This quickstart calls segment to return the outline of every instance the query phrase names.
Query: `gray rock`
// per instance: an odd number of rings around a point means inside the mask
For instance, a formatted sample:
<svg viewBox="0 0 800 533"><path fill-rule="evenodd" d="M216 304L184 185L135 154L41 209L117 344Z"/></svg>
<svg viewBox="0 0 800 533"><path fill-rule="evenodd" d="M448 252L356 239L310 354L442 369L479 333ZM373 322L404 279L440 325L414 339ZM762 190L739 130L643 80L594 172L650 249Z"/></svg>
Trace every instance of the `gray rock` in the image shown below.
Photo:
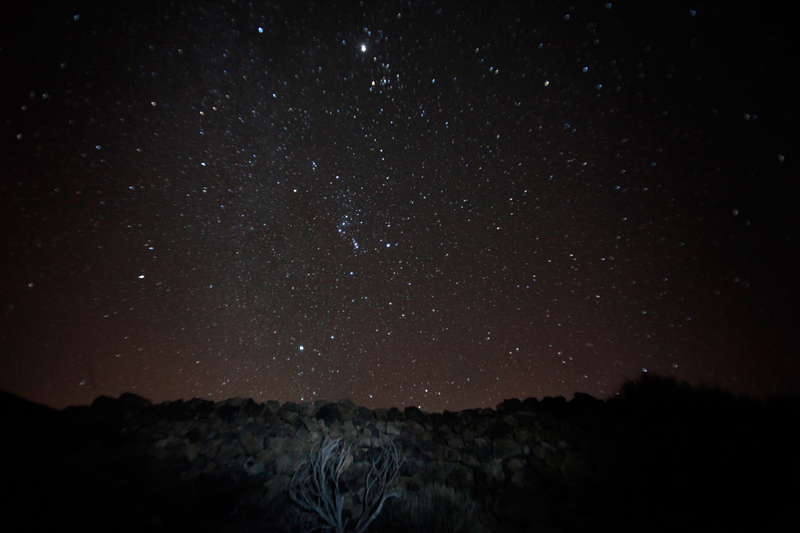
<svg viewBox="0 0 800 533"><path fill-rule="evenodd" d="M268 437L268 445L270 452L276 455L283 453L285 445L289 438L283 437Z"/></svg>
<svg viewBox="0 0 800 533"><path fill-rule="evenodd" d="M280 418L282 420L291 424L297 420L300 415L297 410L287 409L286 407L282 407L277 414Z"/></svg>
<svg viewBox="0 0 800 533"><path fill-rule="evenodd" d="M460 435L455 434L451 434L446 437L446 442L448 447L455 448L462 448L464 445L464 441Z"/></svg>
<svg viewBox="0 0 800 533"><path fill-rule="evenodd" d="M502 417L503 422L504 422L510 426L510 427L515 428L519 427L520 423L518 418L515 416L511 414L507 414Z"/></svg>
<svg viewBox="0 0 800 533"><path fill-rule="evenodd" d="M358 406L351 400L347 399L343 399L338 402L338 406L339 410L340 420L344 421L348 421L353 419L358 410Z"/></svg>
<svg viewBox="0 0 800 533"><path fill-rule="evenodd" d="M505 474L501 459L494 459L482 465L482 470L486 476L490 488L495 488L500 486L505 479Z"/></svg>
<svg viewBox="0 0 800 533"><path fill-rule="evenodd" d="M265 469L265 465L263 462L259 462L255 456L251 456L246 458L243 466L245 471L248 475L255 476L263 474Z"/></svg>
<svg viewBox="0 0 800 533"><path fill-rule="evenodd" d="M319 407L315 415L316 419L323 422L327 427L331 427L335 421L341 420L340 419L339 405L335 403L329 403Z"/></svg>
<svg viewBox="0 0 800 533"><path fill-rule="evenodd" d="M282 452L292 454L302 454L306 449L306 443L299 439L295 437L287 440L284 444Z"/></svg>
<svg viewBox="0 0 800 533"><path fill-rule="evenodd" d="M372 465L366 461L361 461L359 462L353 462L349 468L342 474L342 481L357 486L364 487L367 475Z"/></svg>
<svg viewBox="0 0 800 533"><path fill-rule="evenodd" d="M401 430L399 434L403 440L415 441L420 440L427 431L421 424L415 421L408 421L404 424L400 425L392 424L392 427L397 427Z"/></svg>
<svg viewBox="0 0 800 533"><path fill-rule="evenodd" d="M301 404L295 403L297 402L287 401L282 406L283 409L290 411L297 412L299 413L301 408Z"/></svg>
<svg viewBox="0 0 800 533"><path fill-rule="evenodd" d="M404 413L397 408L393 407L386 412L385 419L388 422L399 422L405 420Z"/></svg>
<svg viewBox="0 0 800 533"><path fill-rule="evenodd" d="M463 464L472 467L480 467L481 463L477 456L473 454L462 454L462 460Z"/></svg>
<svg viewBox="0 0 800 533"><path fill-rule="evenodd" d="M325 427L324 423L312 417L306 417L304 416L301 420L303 426L311 435L312 441L316 441L319 435Z"/></svg>
<svg viewBox="0 0 800 533"><path fill-rule="evenodd" d="M318 407L313 403L301 403L299 412L300 412L301 416L308 418L313 418L316 414Z"/></svg>
<svg viewBox="0 0 800 533"><path fill-rule="evenodd" d="M259 428L249 431L244 431L239 434L239 440L244 450L245 454L250 455L255 455L264 449L264 444L265 434L264 429Z"/></svg>
<svg viewBox="0 0 800 533"><path fill-rule="evenodd" d="M463 455L460 450L461 449L447 447L443 456L443 459L449 462L454 463L460 463L464 460L462 459Z"/></svg>
<svg viewBox="0 0 800 533"><path fill-rule="evenodd" d="M413 421L421 425L421 426L425 426L430 421L430 417L426 413L422 412L419 408L411 406L405 408L404 412L404 416L406 420Z"/></svg>
<svg viewBox="0 0 800 533"><path fill-rule="evenodd" d="M474 441L475 446L479 448L487 448L491 449L492 445L492 442L489 438L485 437L477 437Z"/></svg>
<svg viewBox="0 0 800 533"><path fill-rule="evenodd" d="M514 456L523 455L522 447L519 443L509 439L503 439L499 440L494 440L492 452L495 457L504 460Z"/></svg>
<svg viewBox="0 0 800 533"><path fill-rule="evenodd" d="M295 472L298 466L308 458L298 454L281 454L276 457L275 462L275 470L277 475L287 475L291 477Z"/></svg>
<svg viewBox="0 0 800 533"><path fill-rule="evenodd" d="M291 475L285 475L279 474L274 476L266 482L264 486L265 490L263 501L268 505L271 505L279 496L284 496L291 482ZM294 469L291 469L291 473L294 474Z"/></svg>
<svg viewBox="0 0 800 533"><path fill-rule="evenodd" d="M184 448L184 453L188 461L192 463L196 460L199 454L201 447L199 443L189 443Z"/></svg>
<svg viewBox="0 0 800 533"><path fill-rule="evenodd" d="M526 488L530 486L526 473L522 470L517 471L512 473L510 479L511 485L516 488Z"/></svg>
<svg viewBox="0 0 800 533"><path fill-rule="evenodd" d="M238 459L245 454L244 448L238 440L232 440L224 443L219 448L214 459L218 464L235 463L242 464Z"/></svg>
<svg viewBox="0 0 800 533"><path fill-rule="evenodd" d="M304 425L296 430L295 437L304 443L308 443L312 442L311 432L309 431L305 425Z"/></svg>
<svg viewBox="0 0 800 533"><path fill-rule="evenodd" d="M526 463L525 461L519 458L515 458L510 460L506 462L506 467L510 472L515 473L523 469Z"/></svg>
<svg viewBox="0 0 800 533"><path fill-rule="evenodd" d="M448 485L458 490L471 490L475 485L475 478L472 469L464 465L457 465L451 472L447 480Z"/></svg>

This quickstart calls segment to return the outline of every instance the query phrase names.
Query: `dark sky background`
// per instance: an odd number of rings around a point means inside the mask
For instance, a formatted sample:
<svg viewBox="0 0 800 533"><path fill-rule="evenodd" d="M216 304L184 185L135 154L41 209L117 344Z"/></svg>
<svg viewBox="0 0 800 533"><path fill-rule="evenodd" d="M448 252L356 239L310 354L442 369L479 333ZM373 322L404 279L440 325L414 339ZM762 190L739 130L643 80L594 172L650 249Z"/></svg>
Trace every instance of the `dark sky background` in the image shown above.
<svg viewBox="0 0 800 533"><path fill-rule="evenodd" d="M227 2L30 2L20 11L3 15L0 49L1 142L0 225L0 388L59 408L129 391L157 402L195 397L293 401L349 398L366 407L419 406L428 412L492 406L507 398L568 396L579 390L604 399L643 370L754 396L798 389L798 314L798 67L791 50L797 15L764 3L548 1Z"/></svg>

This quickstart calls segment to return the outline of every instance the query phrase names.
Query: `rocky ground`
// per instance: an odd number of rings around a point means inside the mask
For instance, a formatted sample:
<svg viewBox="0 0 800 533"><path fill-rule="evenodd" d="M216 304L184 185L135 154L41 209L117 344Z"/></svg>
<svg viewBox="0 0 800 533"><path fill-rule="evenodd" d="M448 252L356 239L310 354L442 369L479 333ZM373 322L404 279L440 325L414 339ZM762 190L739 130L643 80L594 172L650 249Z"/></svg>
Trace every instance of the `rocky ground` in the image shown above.
<svg viewBox="0 0 800 533"><path fill-rule="evenodd" d="M328 437L340 437L354 445L341 486L347 495L344 515L358 517L365 476L383 434L391 437L404 461L395 484L399 495L370 530L387 529L399 503L434 486L448 486L475 509L474 519L460 531L537 532L626 531L800 531L800 464L791 435L799 420L798 401L754 402L716 391L696 390L658 379L628 385L621 399L602 401L579 393L570 401L560 398L509 400L493 409L428 414L415 408L368 410L348 400L296 404L233 399L215 403L198 399L157 404L128 393L117 399L99 397L91 407L72 407L59 411L0 392L0 510L13 531L297 531L299 512L286 496L292 474L317 443ZM460 504L433 513L464 514Z"/></svg>

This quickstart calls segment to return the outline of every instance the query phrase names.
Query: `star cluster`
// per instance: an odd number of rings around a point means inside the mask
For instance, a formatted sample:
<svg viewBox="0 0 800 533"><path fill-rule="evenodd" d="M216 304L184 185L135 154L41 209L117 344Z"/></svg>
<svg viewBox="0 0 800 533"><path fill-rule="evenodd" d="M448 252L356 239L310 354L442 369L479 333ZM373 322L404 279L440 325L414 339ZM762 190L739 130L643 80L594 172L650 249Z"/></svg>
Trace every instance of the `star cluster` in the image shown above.
<svg viewBox="0 0 800 533"><path fill-rule="evenodd" d="M493 405L505 398L562 395L583 391L604 398L642 369L758 395L788 386L797 376L794 298L795 229L785 222L785 181L794 150L784 135L782 41L748 55L738 48L724 10L674 7L641 11L621 3L384 2L372 7L353 2L230 2L137 3L114 11L94 8L32 12L0 49L0 65L13 80L3 89L2 300L0 387L58 407L131 391L157 401L196 397L307 401L346 398L371 407L416 405L430 411ZM734 59L761 69L733 76L727 67Z"/></svg>

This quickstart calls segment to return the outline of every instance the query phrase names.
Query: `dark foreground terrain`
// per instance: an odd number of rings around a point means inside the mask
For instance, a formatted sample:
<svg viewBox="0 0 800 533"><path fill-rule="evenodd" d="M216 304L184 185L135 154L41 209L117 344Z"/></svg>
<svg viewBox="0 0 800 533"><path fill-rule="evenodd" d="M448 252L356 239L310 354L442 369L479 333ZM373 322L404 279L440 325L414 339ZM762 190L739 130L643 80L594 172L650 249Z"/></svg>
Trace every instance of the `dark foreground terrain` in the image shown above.
<svg viewBox="0 0 800 533"><path fill-rule="evenodd" d="M749 400L716 390L692 388L669 379L647 377L625 384L619 397L605 402L579 393L570 401L560 398L508 400L493 409L428 414L414 408L367 410L348 401L295 404L235 399L214 403L197 399L157 404L128 393L117 399L99 397L91 407L72 407L59 411L0 392L0 513L3 531L302 531L304 517L285 495L293 474L315 444L327 437L340 437L353 444L352 461L340 484L346 498L344 516L359 516L358 496L380 435L390 436L404 460L395 486L399 496L387 505L369 531L497 531L506 532L639 531L800 531L800 462L793 434L800 421L798 403L795 399Z"/></svg>

